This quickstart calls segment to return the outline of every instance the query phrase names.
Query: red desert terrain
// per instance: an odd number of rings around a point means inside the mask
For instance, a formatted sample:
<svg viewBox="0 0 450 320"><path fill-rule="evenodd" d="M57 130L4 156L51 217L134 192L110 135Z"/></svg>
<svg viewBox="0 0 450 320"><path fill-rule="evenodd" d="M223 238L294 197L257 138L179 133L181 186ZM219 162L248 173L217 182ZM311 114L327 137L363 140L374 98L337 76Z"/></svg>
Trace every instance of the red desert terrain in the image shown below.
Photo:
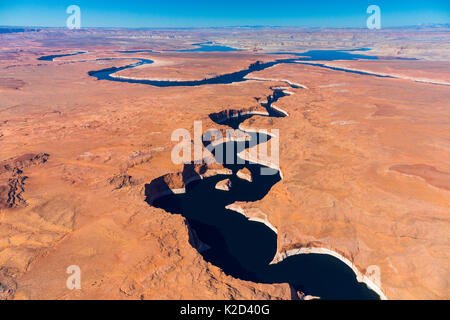
<svg viewBox="0 0 450 320"><path fill-rule="evenodd" d="M176 143L171 140L171 133L179 127L193 131L194 121L202 121L204 128L222 128L211 120L210 114L226 117L238 113L266 111L260 103L273 93L271 88L282 87L290 93L274 104L289 116L283 118L253 117L242 123L241 128L279 129L281 179L261 201L233 203L232 209L269 226L277 232L278 248L273 263L293 254L316 252L332 254L349 263L361 280L373 286L384 299L449 299L450 257L450 30L385 30L375 33L348 29L313 31L268 28L257 31L209 30L151 31L92 29L77 31L54 29L0 35L0 299L292 299L289 284L264 284L236 279L204 260L198 249L202 244L185 218L151 206L146 202L146 186L154 180L155 192L167 192L158 181L173 190L184 190L186 178L182 165L171 163L171 152ZM297 63L280 64L247 74L247 81L191 86L160 87L143 84L101 80L89 75L90 71L137 63L132 58L150 59L155 62L117 72L114 77L157 80L202 80L241 70L258 61L267 62L294 56L274 52L302 52L321 49L333 49L373 48L363 53L386 58L381 60L313 61L326 66ZM170 50L191 49L192 43L209 41L243 50L226 52L178 52ZM76 264L82 269L82 290L68 290L66 268ZM192 167L192 175L205 177L227 172L219 164ZM38 60L41 56L73 53L79 51L88 53L56 58L52 61ZM356 70L390 77L381 77L330 69L325 66ZM155 52L119 53L127 50L151 50ZM242 179L252 180L248 172L241 172ZM121 60L95 60L105 58L125 58Z"/></svg>

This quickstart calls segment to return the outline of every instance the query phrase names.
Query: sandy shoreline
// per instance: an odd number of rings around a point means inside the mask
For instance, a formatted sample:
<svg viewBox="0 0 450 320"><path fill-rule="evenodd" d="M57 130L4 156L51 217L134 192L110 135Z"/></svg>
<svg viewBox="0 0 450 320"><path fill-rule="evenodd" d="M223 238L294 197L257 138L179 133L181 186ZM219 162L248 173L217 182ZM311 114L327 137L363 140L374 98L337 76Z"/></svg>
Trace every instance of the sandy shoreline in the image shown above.
<svg viewBox="0 0 450 320"><path fill-rule="evenodd" d="M374 279L370 275L362 274L352 262L340 254L332 250L326 248L320 247L315 248L311 247L303 247L305 248L294 249L283 252L282 253L278 252L275 256L271 264L275 264L282 261L290 256L301 254L325 254L330 255L338 259L344 263L352 269L356 276L358 282L365 283L368 287L379 295L381 300L388 300L387 296L384 293L380 285L376 284ZM379 266L373 266L377 268Z"/></svg>
<svg viewBox="0 0 450 320"><path fill-rule="evenodd" d="M410 80L415 82L422 83L437 85L441 85L450 86L450 82L446 82L441 80L430 79L424 78L418 78L409 76L405 76L400 74L394 73L390 73L376 72L365 69L361 69L345 67L338 64L337 65L324 62L308 62L309 65L314 65L323 66L331 68L338 68L344 71L350 71L367 73L375 76L388 77L396 79ZM296 62L301 64L303 62Z"/></svg>

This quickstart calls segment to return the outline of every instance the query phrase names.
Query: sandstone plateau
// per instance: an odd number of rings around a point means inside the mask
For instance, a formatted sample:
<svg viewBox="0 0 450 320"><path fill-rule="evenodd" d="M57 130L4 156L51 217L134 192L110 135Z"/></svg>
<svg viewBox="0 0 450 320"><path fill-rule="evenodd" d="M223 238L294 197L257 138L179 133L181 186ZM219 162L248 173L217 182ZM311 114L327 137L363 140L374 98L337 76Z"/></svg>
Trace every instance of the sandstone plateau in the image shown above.
<svg viewBox="0 0 450 320"><path fill-rule="evenodd" d="M61 28L0 35L0 291L0 299L291 299L298 296L287 283L263 284L233 278L203 259L201 251L207 249L185 218L151 206L149 196L185 191L187 181L201 180L219 174L233 174L218 164L173 164L170 154L177 142L171 140L172 132L179 127L194 132L194 121L202 121L203 129L226 129L214 120L242 114L263 114L248 118L240 126L247 129L279 129L279 165L282 178L261 201L234 203L230 208L251 219L264 223L277 233L278 247L274 262L282 260L286 255L313 250L329 250L348 260L361 275L374 280L387 299L449 299L450 257L450 87L450 31L444 27L434 30L385 29L375 34L351 29L311 31L271 28L237 32L230 30L119 30L86 29L75 33ZM387 57L379 61L316 61L327 66L393 76L389 78L346 72L303 63L280 64L248 74L248 80L234 83L167 87L99 80L88 75L89 71L122 66L137 62L133 58L151 59L155 63L120 71L115 76L159 80L199 80L239 71L258 61L267 62L292 56L286 52L303 52L314 49L352 49L365 47L374 49L364 54ZM234 52L173 52L206 40L243 50ZM277 118L265 117L265 106L278 87L287 87L288 94L274 104L288 116ZM82 289L70 291L66 288L67 266L78 265L82 271ZM83 54L57 58L53 61L36 60L41 56L76 52L87 51ZM118 50L151 50L155 52L122 53ZM240 176L251 181L251 175L243 171ZM126 58L131 60L95 60L104 58Z"/></svg>

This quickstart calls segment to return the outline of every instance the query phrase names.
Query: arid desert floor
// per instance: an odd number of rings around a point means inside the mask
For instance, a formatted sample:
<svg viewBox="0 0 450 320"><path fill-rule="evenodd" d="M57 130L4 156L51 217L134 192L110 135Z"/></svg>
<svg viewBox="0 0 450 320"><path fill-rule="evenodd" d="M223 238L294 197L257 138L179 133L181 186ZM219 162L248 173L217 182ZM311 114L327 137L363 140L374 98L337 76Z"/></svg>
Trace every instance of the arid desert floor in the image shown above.
<svg viewBox="0 0 450 320"><path fill-rule="evenodd" d="M386 299L449 299L450 255L450 29L440 28L368 30L256 29L153 30L87 29L76 31L57 29L0 34L0 299L293 299L290 284L255 283L234 278L201 257L197 236L184 217L149 205L149 185L160 178L171 191L186 188L182 165L171 162L171 153L176 143L170 137L177 127L193 132L194 121L202 121L203 128L225 129L210 118L211 113L226 117L247 111L264 112L260 104L273 94L273 88L284 87L289 93L274 104L288 116L276 118L253 116L241 123L242 129L279 129L279 169L283 176L260 201L234 203L232 209L276 229L278 249L273 261L309 251L331 253L349 262L360 280L372 283ZM92 71L129 65L142 58L154 62L114 72L116 78L167 81L193 81L213 78L245 69L258 61L266 63L311 50L344 50L371 48L353 52L380 58L376 60L368 59L282 63L248 73L244 81L186 86L165 86L102 80L88 74ZM68 290L66 268L74 264L82 269L82 290ZM192 44L208 42L241 50L222 52L175 51L193 49ZM224 167L210 163L195 172L204 178L223 173ZM86 53L56 58L52 61L38 60L42 56L70 54L81 51Z"/></svg>

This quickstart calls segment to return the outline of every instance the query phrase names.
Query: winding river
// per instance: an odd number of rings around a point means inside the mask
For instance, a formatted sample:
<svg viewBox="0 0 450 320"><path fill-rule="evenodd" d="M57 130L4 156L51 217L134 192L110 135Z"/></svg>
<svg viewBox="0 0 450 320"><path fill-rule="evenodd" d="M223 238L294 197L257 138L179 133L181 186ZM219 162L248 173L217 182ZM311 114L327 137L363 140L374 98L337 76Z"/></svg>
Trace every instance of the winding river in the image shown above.
<svg viewBox="0 0 450 320"><path fill-rule="evenodd" d="M207 245L198 250L206 260L220 268L227 274L239 279L262 283L290 283L292 290L292 296L296 298L296 291L301 291L309 295L317 296L323 299L379 299L378 295L363 283L358 282L355 274L352 269L339 259L327 254L303 254L288 257L275 264L270 264L277 251L277 234L265 224L249 220L240 213L225 208L237 201L253 202L264 198L273 186L281 180L280 171L275 171L273 175L260 175L262 165L246 161L241 164L222 164L233 172L232 176L219 175L195 181L186 185L186 192L182 194L170 194L151 201L151 205L174 214L180 214L184 216L200 241ZM281 59L265 63L257 62L245 69L213 78L193 81L163 81L125 78L114 76L116 72L154 62L152 60L137 58L123 58L95 59L99 61L125 59L138 61L122 67L115 67L89 72L89 75L101 80L136 83L160 87L183 86L195 86L213 84L223 84L247 81L246 76L255 71L263 70L281 63L295 63L322 60L354 60L368 57L360 54L354 54L349 51L308 51L295 58ZM260 104L268 110L268 117L282 117L279 111L273 108L272 104L285 96L283 89L273 89L274 93L265 104ZM248 115L219 121L210 115L219 125L237 129L243 121L255 115ZM220 148L228 149L226 144L233 144L233 157L236 161L239 153L248 147L248 143L227 142L214 147L213 154ZM270 136L259 133L243 131L251 136L252 142L256 143L269 140ZM232 186L230 191L216 190L216 183L226 178L230 178ZM246 167L252 174L253 178L251 182L238 178L235 172ZM41 60L53 60L56 56L50 56Z"/></svg>
<svg viewBox="0 0 450 320"><path fill-rule="evenodd" d="M237 201L253 202L264 198L273 186L281 180L280 172L275 170L273 175L260 175L262 165L242 160L243 164L237 164L238 154L252 144L269 140L270 136L261 133L247 132L251 137L250 142L226 142L215 146L214 150L229 150L233 152L234 164L223 163L221 159L229 158L226 154L216 158L217 162L222 163L224 167L232 170L233 175L219 175L189 183L186 187L186 193L166 195L151 202L153 206L161 208L170 213L183 215L202 243L207 244L199 251L205 260L219 267L227 274L239 279L262 283L290 283L292 290L292 297L296 297L297 291L325 299L379 299L378 295L364 284L357 281L355 273L344 263L333 256L322 254L306 254L291 256L275 264L270 264L277 252L277 234L270 228L262 223L248 220L245 216L225 207ZM282 91L277 88L266 106L269 117L277 117L281 114L272 107L272 103L283 97ZM252 118L252 114L241 117L234 117L216 123L236 129L245 119ZM252 183L235 176L237 171L246 167L252 174ZM230 179L232 187L229 191L216 190L215 185L223 179ZM230 149L229 143L234 145Z"/></svg>
<svg viewBox="0 0 450 320"><path fill-rule="evenodd" d="M113 75L119 71L147 64L153 63L152 60L137 58L130 58L139 62L125 66L108 68L89 72L89 75L101 80L151 85L158 87L189 86L196 86L214 84L227 84L248 81L252 79L247 77L250 73L263 70L279 64L290 64L295 63L308 64L325 68L351 73L381 77L390 77L388 76L383 76L371 73L351 70L326 66L322 64L313 64L307 61L327 61L346 60L369 59L378 59L378 57L352 53L347 51L331 50L315 50L302 53L290 53L300 57L296 58L279 59L265 63L257 62L242 70L235 72L201 80L181 81L166 81L146 79L137 79ZM108 60L122 59L124 58L112 58ZM278 53L281 54L290 54L288 53ZM97 59L101 61L106 59ZM200 52L199 48L196 52Z"/></svg>

